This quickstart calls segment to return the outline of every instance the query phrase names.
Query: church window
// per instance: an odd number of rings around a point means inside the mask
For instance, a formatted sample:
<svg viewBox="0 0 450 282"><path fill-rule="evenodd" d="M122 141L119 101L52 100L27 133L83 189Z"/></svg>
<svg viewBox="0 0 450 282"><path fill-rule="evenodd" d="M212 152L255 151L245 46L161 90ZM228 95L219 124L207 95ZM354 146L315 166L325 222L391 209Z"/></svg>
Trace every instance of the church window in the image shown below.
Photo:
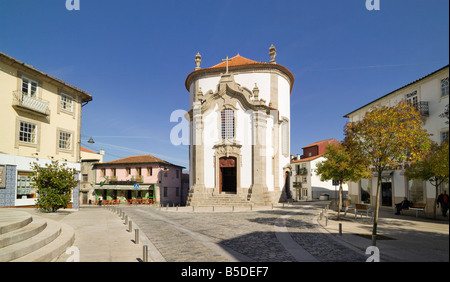
<svg viewBox="0 0 450 282"><path fill-rule="evenodd" d="M234 111L230 109L226 109L221 112L221 134L223 139L230 139L234 138L235 130L235 126Z"/></svg>

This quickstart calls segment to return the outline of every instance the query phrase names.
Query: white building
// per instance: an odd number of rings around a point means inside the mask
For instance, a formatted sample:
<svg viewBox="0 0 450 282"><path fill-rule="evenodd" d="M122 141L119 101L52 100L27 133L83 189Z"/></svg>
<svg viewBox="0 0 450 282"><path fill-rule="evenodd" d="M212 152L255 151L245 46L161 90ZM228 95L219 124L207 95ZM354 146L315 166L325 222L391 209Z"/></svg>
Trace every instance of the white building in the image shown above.
<svg viewBox="0 0 450 282"><path fill-rule="evenodd" d="M270 51L271 61L267 63L257 62L238 55L209 68L200 69L201 57L198 53L196 58L197 68L189 74L186 80L186 88L190 94L189 120L190 124L190 194L187 204L198 205L220 202L224 194L235 194L235 201L260 205L273 203L286 199L286 193L283 193L289 173L290 154L289 149L290 123L290 97L294 79L292 72L275 62L275 48L271 46Z"/></svg>
<svg viewBox="0 0 450 282"><path fill-rule="evenodd" d="M334 199L339 197L339 185L333 185L333 181L321 181L320 176L316 175L316 166L318 163L326 160L323 156L326 150L326 146L333 143L338 144L340 143L334 139L327 139L327 140L316 142L307 146L303 147L303 155L298 155L291 160L291 176L290 180L293 194L293 199L298 200L307 200L320 199L321 194L327 194L329 199ZM349 187L345 182L343 185L343 189L344 199Z"/></svg>
<svg viewBox="0 0 450 282"><path fill-rule="evenodd" d="M387 94L344 116L351 122L355 122L360 120L364 117L365 113L375 106L392 106L402 101L408 101L419 109L424 120L424 127L428 132L432 134L431 139L440 144L443 140L448 139L449 126L446 119L439 116L445 111L445 107L449 104L449 67L448 65L440 69ZM403 170L386 171L382 179L381 194L381 206L390 207L394 208L396 203L401 202L405 196L411 201L417 203L426 203L426 214L432 214L435 196L435 188L428 182L407 179ZM377 177L370 179L364 179L357 183L349 183L349 195L352 202L357 203L362 202L370 204L375 204ZM440 188L444 189L448 192L448 183Z"/></svg>

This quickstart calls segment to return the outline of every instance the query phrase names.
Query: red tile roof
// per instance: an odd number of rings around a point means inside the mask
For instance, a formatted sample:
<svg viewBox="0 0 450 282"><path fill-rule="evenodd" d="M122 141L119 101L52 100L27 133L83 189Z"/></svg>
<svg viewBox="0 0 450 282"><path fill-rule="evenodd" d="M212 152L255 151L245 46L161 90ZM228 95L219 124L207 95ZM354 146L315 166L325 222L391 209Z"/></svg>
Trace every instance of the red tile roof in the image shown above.
<svg viewBox="0 0 450 282"><path fill-rule="evenodd" d="M182 166L175 165L151 155L138 155L136 156L131 156L120 159L102 163L96 164L97 165L101 165L101 166L105 165L114 164L137 164L156 163L160 163L169 165L174 166L180 167Z"/></svg>
<svg viewBox="0 0 450 282"><path fill-rule="evenodd" d="M291 161L291 163L303 162L310 161L311 161L318 158L322 156L323 154L319 155L313 156L312 157L304 158L299 160Z"/></svg>
<svg viewBox="0 0 450 282"><path fill-rule="evenodd" d="M290 81L291 87L290 89L291 93L295 79L292 73L285 67L281 65L274 63L276 64L255 61L244 57L238 54L230 59L229 58L228 64L229 68L236 70L246 69L247 66L252 66L257 69L273 68L279 70L288 76ZM187 77L185 81L185 87L189 92L190 82L193 77L207 73L219 73L225 70L226 66L226 62L222 62L220 63L208 68L203 68L196 70L192 71Z"/></svg>
<svg viewBox="0 0 450 282"><path fill-rule="evenodd" d="M97 153L93 151L83 147L81 147L81 151L88 152L89 153L93 153L97 154Z"/></svg>
<svg viewBox="0 0 450 282"><path fill-rule="evenodd" d="M228 60L231 60L229 61L228 62L228 66L231 67L238 66L256 64L266 64L264 63L259 62L240 56L239 54L234 57ZM210 68L225 68L226 66L226 62L224 61Z"/></svg>

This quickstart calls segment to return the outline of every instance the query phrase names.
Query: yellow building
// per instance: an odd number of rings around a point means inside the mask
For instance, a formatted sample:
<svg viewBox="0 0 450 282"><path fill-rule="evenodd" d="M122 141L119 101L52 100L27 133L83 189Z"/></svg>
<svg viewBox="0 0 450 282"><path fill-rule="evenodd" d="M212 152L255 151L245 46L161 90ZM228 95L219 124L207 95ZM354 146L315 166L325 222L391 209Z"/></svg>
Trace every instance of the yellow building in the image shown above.
<svg viewBox="0 0 450 282"><path fill-rule="evenodd" d="M0 52L0 206L21 206L34 205L36 197L36 192L30 180L30 163L36 162L41 165L56 160L76 169L77 171L81 171L80 158L81 120L82 106L92 100L92 96L88 93L64 82L12 57ZM79 187L73 193L74 205L78 205L78 195Z"/></svg>

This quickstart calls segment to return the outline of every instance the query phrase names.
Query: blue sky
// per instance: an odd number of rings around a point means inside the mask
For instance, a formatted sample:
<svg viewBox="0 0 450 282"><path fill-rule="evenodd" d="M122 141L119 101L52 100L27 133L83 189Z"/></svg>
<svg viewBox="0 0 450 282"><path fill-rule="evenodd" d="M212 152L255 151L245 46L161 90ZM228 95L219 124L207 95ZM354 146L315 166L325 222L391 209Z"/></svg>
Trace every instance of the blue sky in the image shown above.
<svg viewBox="0 0 450 282"><path fill-rule="evenodd" d="M184 85L185 79L195 66L194 59L198 51L202 56L202 67L214 66L227 56L240 55L258 61L269 61L268 49L272 43L277 49L277 62L290 70L296 78L291 97L291 154L301 153L301 148L314 142L331 138L343 140L343 128L347 120L343 116L373 100L448 64L449 60L449 0L380 0L380 11L367 11L364 0L295 0L291 1L243 0L238 1L194 0L161 1L145 0L80 0L80 11L68 11L65 6L66 0L0 0L0 51L91 93L94 100L83 108L82 125L82 136L92 136L96 143L92 145L87 143L88 137L82 137L82 145L93 150L106 149L105 161L133 155L149 153L173 163L188 167L188 146L173 146L170 141L170 132L177 123L170 122L170 114L177 109L189 110L189 95Z"/></svg>

